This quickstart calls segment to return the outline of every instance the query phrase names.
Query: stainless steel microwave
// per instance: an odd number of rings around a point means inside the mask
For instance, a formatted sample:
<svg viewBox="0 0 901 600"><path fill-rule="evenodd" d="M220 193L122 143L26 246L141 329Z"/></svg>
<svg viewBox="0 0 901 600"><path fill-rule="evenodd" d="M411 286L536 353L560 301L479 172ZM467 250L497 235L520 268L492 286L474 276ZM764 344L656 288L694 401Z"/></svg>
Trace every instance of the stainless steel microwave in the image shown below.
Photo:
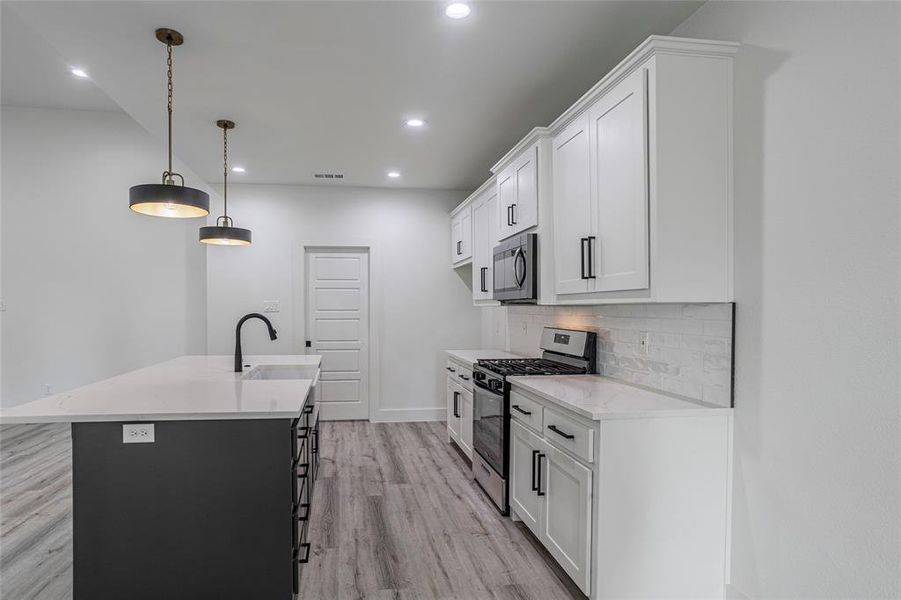
<svg viewBox="0 0 901 600"><path fill-rule="evenodd" d="M526 233L516 235L500 243L493 249L494 278L493 285L494 299L506 303L537 303L537 233Z"/></svg>

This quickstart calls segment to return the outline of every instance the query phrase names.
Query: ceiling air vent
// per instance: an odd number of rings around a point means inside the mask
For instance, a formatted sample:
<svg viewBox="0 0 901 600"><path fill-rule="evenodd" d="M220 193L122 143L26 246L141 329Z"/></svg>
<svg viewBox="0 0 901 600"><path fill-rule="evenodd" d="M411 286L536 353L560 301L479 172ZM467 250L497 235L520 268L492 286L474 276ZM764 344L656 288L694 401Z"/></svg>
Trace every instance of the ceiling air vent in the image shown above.
<svg viewBox="0 0 901 600"><path fill-rule="evenodd" d="M344 178L344 174L340 173L314 173L314 178L319 179L323 179L332 180L337 179L339 180Z"/></svg>

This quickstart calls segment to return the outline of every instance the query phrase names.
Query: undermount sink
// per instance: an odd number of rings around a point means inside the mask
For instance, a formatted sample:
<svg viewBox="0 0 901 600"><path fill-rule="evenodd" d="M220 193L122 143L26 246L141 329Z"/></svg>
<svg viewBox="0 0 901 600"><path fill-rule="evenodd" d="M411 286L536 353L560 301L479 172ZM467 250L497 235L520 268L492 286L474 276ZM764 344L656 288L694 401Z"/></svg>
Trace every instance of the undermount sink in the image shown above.
<svg viewBox="0 0 901 600"><path fill-rule="evenodd" d="M296 380L307 379L311 380L315 379L318 370L318 366L300 365L257 365L250 370L241 378L248 380Z"/></svg>

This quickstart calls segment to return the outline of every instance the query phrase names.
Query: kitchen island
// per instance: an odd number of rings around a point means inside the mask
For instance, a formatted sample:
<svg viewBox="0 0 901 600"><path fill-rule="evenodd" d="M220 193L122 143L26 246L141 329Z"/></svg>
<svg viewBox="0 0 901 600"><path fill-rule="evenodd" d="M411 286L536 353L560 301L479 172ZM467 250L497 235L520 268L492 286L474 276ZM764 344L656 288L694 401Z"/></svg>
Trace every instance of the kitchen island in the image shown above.
<svg viewBox="0 0 901 600"><path fill-rule="evenodd" d="M26 598L42 590L70 591L75 598L290 598L297 588L298 567L308 559L309 545L305 539L311 494L318 463L318 413L315 396L320 356L246 356L244 373L234 373L232 356L185 356L0 412L3 480L0 498L3 515L2 594Z"/></svg>

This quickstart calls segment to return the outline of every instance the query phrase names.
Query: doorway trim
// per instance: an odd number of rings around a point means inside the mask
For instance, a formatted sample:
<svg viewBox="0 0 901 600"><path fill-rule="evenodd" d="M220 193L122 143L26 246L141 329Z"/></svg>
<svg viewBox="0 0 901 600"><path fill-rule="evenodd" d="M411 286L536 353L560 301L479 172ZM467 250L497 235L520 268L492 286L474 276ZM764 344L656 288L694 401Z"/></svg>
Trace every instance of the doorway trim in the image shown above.
<svg viewBox="0 0 901 600"><path fill-rule="evenodd" d="M381 257L374 243L369 240L358 240L339 242L325 240L323 241L304 241L295 246L292 257L294 274L292 284L294 332L291 349L297 354L306 354L306 305L307 301L306 278L306 255L308 251L315 250L358 251L367 253L369 262L369 407L369 422L378 422L381 408L380 399L381 386L380 381L380 342L382 304Z"/></svg>

